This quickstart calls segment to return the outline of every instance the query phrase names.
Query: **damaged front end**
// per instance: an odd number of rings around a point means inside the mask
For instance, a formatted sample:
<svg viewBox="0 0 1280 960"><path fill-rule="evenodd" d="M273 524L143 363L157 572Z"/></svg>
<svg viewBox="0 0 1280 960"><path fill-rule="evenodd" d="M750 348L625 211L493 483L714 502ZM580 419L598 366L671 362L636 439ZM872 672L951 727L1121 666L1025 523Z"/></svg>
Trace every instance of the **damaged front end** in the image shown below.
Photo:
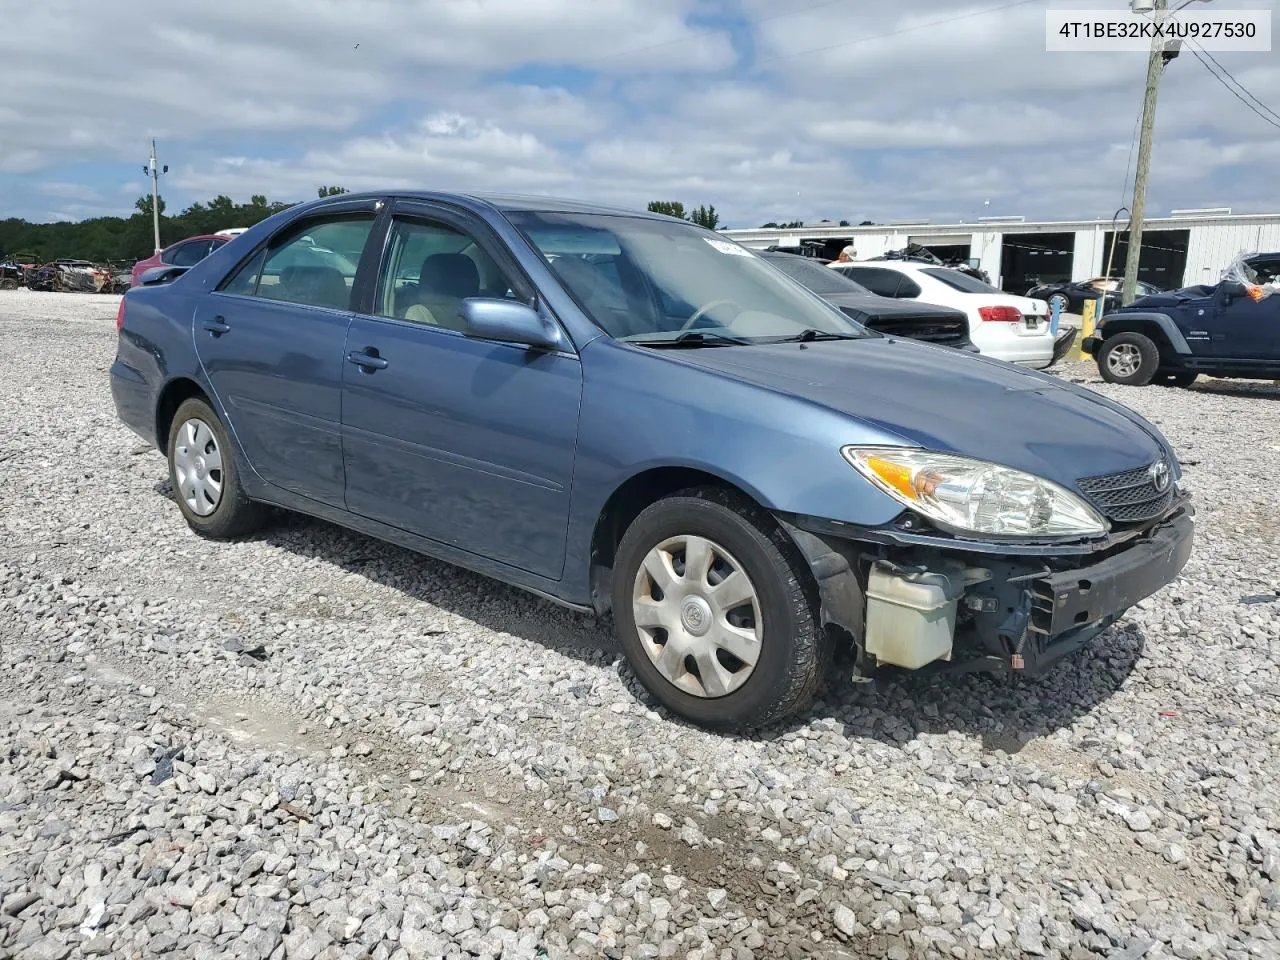
<svg viewBox="0 0 1280 960"><path fill-rule="evenodd" d="M1194 510L1186 494L1175 494L1164 507L1158 519L1124 525L1097 539L1049 543L969 540L945 534L908 512L886 527L868 528L810 517L786 516L777 518L806 558L817 582L824 625L838 628L852 639L856 656L856 680L887 666L927 672L1011 672L1035 675L1080 649L1139 602L1176 578L1188 559L1193 544Z"/></svg>

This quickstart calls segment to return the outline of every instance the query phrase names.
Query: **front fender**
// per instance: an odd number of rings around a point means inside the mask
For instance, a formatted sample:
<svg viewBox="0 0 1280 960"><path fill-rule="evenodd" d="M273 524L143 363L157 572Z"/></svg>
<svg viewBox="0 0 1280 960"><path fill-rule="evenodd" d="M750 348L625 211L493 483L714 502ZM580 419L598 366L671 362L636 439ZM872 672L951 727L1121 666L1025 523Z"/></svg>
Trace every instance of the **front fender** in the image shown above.
<svg viewBox="0 0 1280 960"><path fill-rule="evenodd" d="M712 475L734 486L773 513L816 516L868 526L885 525L901 513L902 506L861 477L839 453L846 443L907 445L907 440L823 407L742 381L677 362L664 362L661 354L643 355L603 337L583 349L584 387L569 521L565 592L575 600L590 596L589 561L595 527L612 494L633 477L658 467L686 468Z"/></svg>
<svg viewBox="0 0 1280 960"><path fill-rule="evenodd" d="M1106 338L1118 333L1129 332L1144 333L1153 325L1158 328L1173 351L1180 355L1191 355L1191 350L1184 336L1172 319L1166 314L1155 312L1120 312L1103 316L1100 332Z"/></svg>

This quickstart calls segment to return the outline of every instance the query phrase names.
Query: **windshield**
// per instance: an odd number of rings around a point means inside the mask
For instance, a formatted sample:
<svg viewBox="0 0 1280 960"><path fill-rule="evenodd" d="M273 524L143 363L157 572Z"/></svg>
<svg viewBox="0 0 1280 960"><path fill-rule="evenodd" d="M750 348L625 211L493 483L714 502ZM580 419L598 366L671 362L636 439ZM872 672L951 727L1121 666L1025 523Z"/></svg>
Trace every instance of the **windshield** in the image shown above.
<svg viewBox="0 0 1280 960"><path fill-rule="evenodd" d="M640 217L536 212L510 213L511 220L547 260L556 275L590 317L612 337L633 342L670 342L682 334L702 334L686 340L760 342L815 334L845 337L870 335L836 309L784 276L751 251L694 225Z"/></svg>
<svg viewBox="0 0 1280 960"><path fill-rule="evenodd" d="M944 268L924 268L920 272L940 281L961 292L979 294L1004 293L1000 289L973 277L955 270Z"/></svg>
<svg viewBox="0 0 1280 960"><path fill-rule="evenodd" d="M773 255L766 253L760 256L772 265L816 294L823 296L833 294L851 294L872 295L870 291L837 271L803 258L785 255Z"/></svg>

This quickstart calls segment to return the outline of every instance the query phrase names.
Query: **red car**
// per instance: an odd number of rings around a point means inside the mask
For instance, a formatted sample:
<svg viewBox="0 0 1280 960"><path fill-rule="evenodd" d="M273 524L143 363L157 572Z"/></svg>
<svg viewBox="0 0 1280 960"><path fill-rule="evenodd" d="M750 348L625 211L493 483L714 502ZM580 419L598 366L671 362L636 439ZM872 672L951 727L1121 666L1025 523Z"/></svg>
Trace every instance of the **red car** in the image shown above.
<svg viewBox="0 0 1280 960"><path fill-rule="evenodd" d="M188 238L171 245L160 252L133 265L131 286L138 286L141 276L146 270L160 265L193 266L234 237L229 233L202 235Z"/></svg>

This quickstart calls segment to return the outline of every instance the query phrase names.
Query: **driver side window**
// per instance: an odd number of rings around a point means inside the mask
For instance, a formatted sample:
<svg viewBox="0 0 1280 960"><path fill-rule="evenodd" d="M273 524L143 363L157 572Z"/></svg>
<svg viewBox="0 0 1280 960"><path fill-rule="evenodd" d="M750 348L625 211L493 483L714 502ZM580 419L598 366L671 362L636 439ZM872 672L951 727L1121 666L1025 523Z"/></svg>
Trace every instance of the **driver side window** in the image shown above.
<svg viewBox="0 0 1280 960"><path fill-rule="evenodd" d="M442 222L418 219L397 219L392 228L386 263L380 283L375 311L377 315L461 331L462 327L459 311L463 300L471 298L510 299L528 303L531 299L523 282L510 274L468 233Z"/></svg>

